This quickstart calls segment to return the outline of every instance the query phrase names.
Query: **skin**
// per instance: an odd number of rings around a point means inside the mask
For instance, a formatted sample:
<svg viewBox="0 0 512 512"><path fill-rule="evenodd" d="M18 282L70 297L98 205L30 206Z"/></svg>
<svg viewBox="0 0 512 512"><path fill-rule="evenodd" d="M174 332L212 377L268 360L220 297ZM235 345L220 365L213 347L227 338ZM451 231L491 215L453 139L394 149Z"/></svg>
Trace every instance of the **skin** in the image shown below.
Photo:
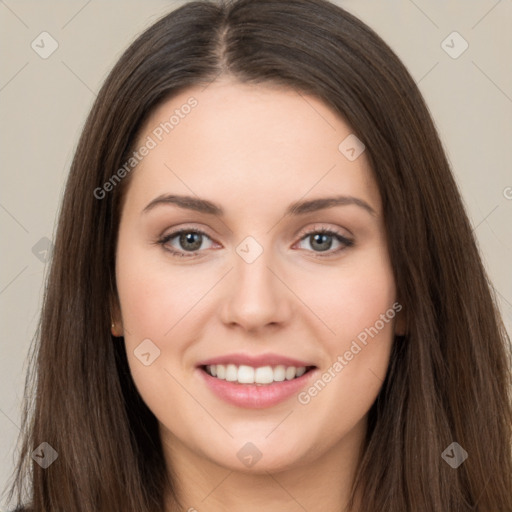
<svg viewBox="0 0 512 512"><path fill-rule="evenodd" d="M233 352L256 354L271 352L310 361L319 368L319 376L347 351L360 332L373 325L397 300L385 233L380 197L365 153L350 162L337 148L351 132L350 127L318 98L270 85L249 85L223 78L204 88L191 88L155 109L140 133L137 147L193 95L199 104L141 161L131 177L122 210L117 249L116 272L120 313L115 321L119 336L123 334L131 373L142 398L158 419L167 463L175 476L184 509L212 512L230 510L291 512L341 510L346 505L367 426L367 414L380 389L388 366L393 334L401 331L401 315L388 322L308 404L300 404L296 395L272 407L252 410L228 404L212 393L199 376L196 366L201 360ZM337 194L352 196L369 203L375 215L354 203L296 216L283 217L286 207L296 200L328 197ZM198 196L220 205L225 211L224 217L191 211L167 204L142 212L155 197L168 193ZM173 256L165 247L188 253L177 236L165 246L157 243L161 236L182 228L198 228L207 232L200 249L188 257ZM322 226L354 240L354 246L344 246L333 237L331 249L322 252L305 232ZM144 339L149 339L160 349L160 356L146 367L133 353ZM235 249L249 235L263 248L263 253L249 265ZM236 454L249 441L263 454L258 463L246 468ZM176 510L169 499L168 511Z"/></svg>

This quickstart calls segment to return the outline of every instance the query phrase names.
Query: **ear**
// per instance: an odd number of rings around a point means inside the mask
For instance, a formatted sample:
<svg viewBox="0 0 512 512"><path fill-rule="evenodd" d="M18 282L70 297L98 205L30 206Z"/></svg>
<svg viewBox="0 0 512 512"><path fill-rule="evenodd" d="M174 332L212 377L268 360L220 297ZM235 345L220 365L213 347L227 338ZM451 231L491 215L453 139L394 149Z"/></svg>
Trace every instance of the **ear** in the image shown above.
<svg viewBox="0 0 512 512"><path fill-rule="evenodd" d="M111 293L109 301L110 307L111 328L111 332L113 336L118 337L123 337L124 333L120 306L117 294Z"/></svg>

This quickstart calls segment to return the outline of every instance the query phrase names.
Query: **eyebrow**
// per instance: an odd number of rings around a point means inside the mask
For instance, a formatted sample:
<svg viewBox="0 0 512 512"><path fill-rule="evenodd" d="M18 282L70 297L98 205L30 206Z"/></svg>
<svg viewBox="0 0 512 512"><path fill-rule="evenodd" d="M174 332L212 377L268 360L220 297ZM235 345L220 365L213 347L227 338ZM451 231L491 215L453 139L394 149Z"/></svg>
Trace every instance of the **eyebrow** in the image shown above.
<svg viewBox="0 0 512 512"><path fill-rule="evenodd" d="M363 209L373 216L377 215L375 210L364 200L351 196L340 195L336 196L307 200L300 200L290 204L287 209L284 216L290 216L301 215L337 206L354 205ZM190 196L169 194L165 194L155 198L143 209L142 213L146 213L151 210L160 205L174 205L184 209L195 211L201 213L222 217L225 213L222 207L208 200Z"/></svg>

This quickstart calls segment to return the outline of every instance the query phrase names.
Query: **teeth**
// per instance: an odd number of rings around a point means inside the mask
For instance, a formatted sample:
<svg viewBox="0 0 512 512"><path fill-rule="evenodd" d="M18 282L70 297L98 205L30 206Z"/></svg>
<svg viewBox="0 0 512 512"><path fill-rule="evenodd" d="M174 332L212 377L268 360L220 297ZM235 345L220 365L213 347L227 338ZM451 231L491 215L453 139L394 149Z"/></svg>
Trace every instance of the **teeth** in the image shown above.
<svg viewBox="0 0 512 512"><path fill-rule="evenodd" d="M226 367L225 375L225 379L228 381L236 381L238 377L238 371L236 366L232 364L228 364Z"/></svg>
<svg viewBox="0 0 512 512"><path fill-rule="evenodd" d="M283 365L278 365L274 367L270 366L266 366L254 368L250 366L244 365L237 366L233 364L222 365L207 365L206 368L207 373L217 378L232 382L237 382L241 384L269 384L273 382L281 382L285 380L291 380L301 376L307 371L305 366L297 368L293 366L287 367Z"/></svg>
<svg viewBox="0 0 512 512"><path fill-rule="evenodd" d="M294 367L287 367L286 369L285 376L286 380L290 380L294 378L296 373L296 368Z"/></svg>
<svg viewBox="0 0 512 512"><path fill-rule="evenodd" d="M216 376L217 378L225 380L226 376L226 367L223 365L216 365Z"/></svg>
<svg viewBox="0 0 512 512"><path fill-rule="evenodd" d="M264 367L259 367L255 369L254 375L254 382L260 384L268 384L274 381L273 369L269 365Z"/></svg>
<svg viewBox="0 0 512 512"><path fill-rule="evenodd" d="M282 365L279 365L275 367L273 372L275 381L283 381L285 380L286 372L286 367Z"/></svg>
<svg viewBox="0 0 512 512"><path fill-rule="evenodd" d="M298 367L296 371L296 377L300 377L301 376L305 373L306 369L305 367Z"/></svg>
<svg viewBox="0 0 512 512"><path fill-rule="evenodd" d="M248 384L256 382L255 381L255 369L251 367L243 365L242 365L238 367L237 379L239 383L244 383Z"/></svg>

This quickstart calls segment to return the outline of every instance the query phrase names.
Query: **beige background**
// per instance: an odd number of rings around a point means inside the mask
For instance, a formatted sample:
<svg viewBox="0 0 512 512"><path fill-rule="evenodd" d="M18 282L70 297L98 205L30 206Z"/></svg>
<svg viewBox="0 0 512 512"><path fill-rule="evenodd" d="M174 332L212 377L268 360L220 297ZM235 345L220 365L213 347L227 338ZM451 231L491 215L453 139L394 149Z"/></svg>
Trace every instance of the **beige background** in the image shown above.
<svg viewBox="0 0 512 512"><path fill-rule="evenodd" d="M1 229L0 304L2 331L0 373L0 490L4 488L13 466L13 457L20 419L19 406L22 397L26 355L38 318L45 267L44 261L46 238L51 240L64 183L80 131L96 93L111 67L133 38L163 14L185 1L30 1L0 0L1 73L0 77L1 161L0 222ZM336 2L358 16L378 32L403 60L426 98L446 149L466 204L491 278L500 297L500 303L508 331L512 330L512 153L512 0L476 0L472 1L422 0L349 0ZM46 59L41 58L30 45L44 30L58 42L58 49ZM454 60L440 45L455 30L469 43L468 49ZM452 37L446 41L455 51L461 48L462 41Z"/></svg>

